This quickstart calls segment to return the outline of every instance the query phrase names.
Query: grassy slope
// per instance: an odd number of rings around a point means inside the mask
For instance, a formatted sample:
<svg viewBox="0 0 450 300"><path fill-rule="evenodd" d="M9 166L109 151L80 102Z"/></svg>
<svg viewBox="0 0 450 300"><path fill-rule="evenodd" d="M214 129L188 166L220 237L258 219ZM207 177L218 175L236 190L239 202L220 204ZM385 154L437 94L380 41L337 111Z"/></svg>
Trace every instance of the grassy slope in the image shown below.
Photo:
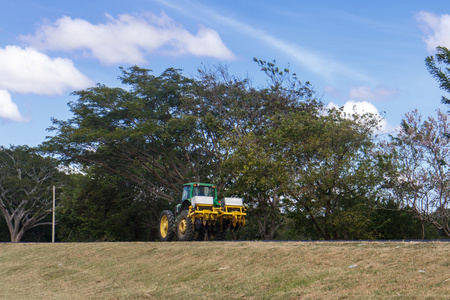
<svg viewBox="0 0 450 300"><path fill-rule="evenodd" d="M134 243L0 244L1 299L182 299L193 298L216 299L244 298L248 299L343 298L412 298L423 299L429 297L433 299L450 298L450 243L308 243L218 242L172 243Z"/></svg>

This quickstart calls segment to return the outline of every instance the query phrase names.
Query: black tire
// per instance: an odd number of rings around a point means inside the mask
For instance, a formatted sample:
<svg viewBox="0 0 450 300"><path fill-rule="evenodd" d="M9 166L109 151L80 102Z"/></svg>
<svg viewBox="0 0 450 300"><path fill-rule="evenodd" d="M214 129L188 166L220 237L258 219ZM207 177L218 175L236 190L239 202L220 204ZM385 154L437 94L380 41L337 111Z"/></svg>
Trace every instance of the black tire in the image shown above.
<svg viewBox="0 0 450 300"><path fill-rule="evenodd" d="M194 227L192 223L192 221L188 216L188 210L183 210L179 215L176 228L177 228L177 236L179 241L192 241L194 237Z"/></svg>
<svg viewBox="0 0 450 300"><path fill-rule="evenodd" d="M214 241L225 241L226 239L226 235L228 233L224 230L217 232L213 240Z"/></svg>
<svg viewBox="0 0 450 300"><path fill-rule="evenodd" d="M159 221L159 232L160 240L163 242L171 241L173 237L174 233L173 228L175 223L175 219L173 214L170 210L165 210L161 213Z"/></svg>
<svg viewBox="0 0 450 300"><path fill-rule="evenodd" d="M226 235L227 233L223 226L222 226L219 224L215 225L217 226L212 226L208 228L208 240L211 241L222 241L226 240Z"/></svg>
<svg viewBox="0 0 450 300"><path fill-rule="evenodd" d="M197 231L196 229L195 235L194 233L195 239L193 240L198 241L203 241L205 240L205 236L206 230L204 226L200 227Z"/></svg>

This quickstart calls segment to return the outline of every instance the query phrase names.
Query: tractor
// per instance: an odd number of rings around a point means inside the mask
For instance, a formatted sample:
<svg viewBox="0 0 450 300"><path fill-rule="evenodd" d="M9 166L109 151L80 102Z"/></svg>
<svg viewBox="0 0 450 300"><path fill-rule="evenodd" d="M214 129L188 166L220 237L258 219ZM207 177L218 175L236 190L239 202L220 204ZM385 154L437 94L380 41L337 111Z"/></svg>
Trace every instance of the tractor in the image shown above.
<svg viewBox="0 0 450 300"><path fill-rule="evenodd" d="M243 204L242 198L232 198L228 197L218 200L216 186L212 184L193 182L184 184L182 197L176 206L175 214L169 210L165 210L161 213L159 222L160 226L159 234L161 241L171 241L175 234L178 241L194 241L213 240L217 241L224 240L228 229L235 230L245 226L246 207Z"/></svg>

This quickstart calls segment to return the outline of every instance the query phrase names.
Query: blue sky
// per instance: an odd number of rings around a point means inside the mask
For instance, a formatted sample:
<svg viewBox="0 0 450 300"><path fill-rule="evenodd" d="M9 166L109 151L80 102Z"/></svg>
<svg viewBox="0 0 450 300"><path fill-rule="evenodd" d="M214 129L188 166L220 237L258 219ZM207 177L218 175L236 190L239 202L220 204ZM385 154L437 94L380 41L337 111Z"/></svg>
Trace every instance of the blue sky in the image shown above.
<svg viewBox="0 0 450 300"><path fill-rule="evenodd" d="M182 68L185 75L194 76L201 65L225 64L233 74L252 77L255 85L264 84L265 80L253 61L253 57L265 60L276 60L280 67L288 66L302 80L311 82L323 102L336 106L355 107L360 111L379 113L385 117L382 133L393 132L404 114L416 108L425 116L434 115L437 108L448 109L439 104L442 93L425 68L424 60L439 45L450 47L450 1L444 1L291 1L259 1L123 0L70 1L50 0L33 1L3 1L0 13L0 145L37 145L44 141L53 118L65 120L71 117L67 103L77 99L70 92L101 83L111 86L118 86L119 67L137 65L154 70L156 76L169 67Z"/></svg>

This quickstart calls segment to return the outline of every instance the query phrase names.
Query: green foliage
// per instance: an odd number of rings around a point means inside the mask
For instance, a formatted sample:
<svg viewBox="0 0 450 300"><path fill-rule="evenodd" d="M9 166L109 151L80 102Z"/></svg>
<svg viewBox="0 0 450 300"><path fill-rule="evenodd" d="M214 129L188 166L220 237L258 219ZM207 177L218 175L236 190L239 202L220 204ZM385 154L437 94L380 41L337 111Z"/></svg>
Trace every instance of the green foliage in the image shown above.
<svg viewBox="0 0 450 300"><path fill-rule="evenodd" d="M197 78L185 77L179 69L169 68L156 77L150 70L135 66L121 71L122 88L99 85L73 93L78 99L68 104L74 116L67 120L53 120L52 135L41 149L56 156L68 166L78 165L83 172L66 176L56 170L60 161L39 155L34 149L20 147L0 148L0 208L5 218L0 224L0 239L35 241L49 241L49 228L36 226L49 223L50 187L67 179L69 184L61 185L59 206L57 212L59 241L121 241L156 240L159 214L163 209L172 209L181 194L182 184L188 182L209 182L217 185L219 196L241 196L248 206L246 228L229 234L234 238L246 240L261 239L383 239L438 238L440 233L448 233L448 157L449 153L447 120L441 112L438 119L421 120L417 113L408 114L401 127L400 134L376 149L374 132L380 122L374 115L346 115L342 109L326 109L317 99L310 83L301 81L288 67L280 69L275 62L253 59L267 77L266 84L256 89L249 78L241 79L231 75L224 66L200 69ZM431 56L426 59L427 69L438 80L441 89L450 92L450 68L440 68L438 64L450 64L450 50L439 46L436 58ZM450 105L450 100L443 96L443 102Z"/></svg>
<svg viewBox="0 0 450 300"><path fill-rule="evenodd" d="M402 210L398 203L393 200L389 200L387 201L377 203L373 216L373 219L371 223L371 227L374 232L377 239L396 240L419 239L425 238L430 239L437 239L442 237L436 229L436 228L429 224L423 224L414 214L412 209L407 207ZM423 229L425 230L425 234L423 238L422 234Z"/></svg>
<svg viewBox="0 0 450 300"><path fill-rule="evenodd" d="M346 116L338 109L333 109L321 114L310 114L302 112L292 115L288 118L279 118L280 125L272 136L278 136L277 143L284 161L286 177L282 185L286 199L286 207L299 214L297 220L306 219L313 224L315 229L323 239L364 239L372 237L372 233L368 229L371 218L372 208L378 195L379 175L377 168L370 155L373 144L373 131L379 122L370 115L360 116L356 115Z"/></svg>
<svg viewBox="0 0 450 300"><path fill-rule="evenodd" d="M57 135L45 143L46 149L59 155L69 163L74 162L86 165L93 164L100 166L112 173L122 176L146 189L148 193L171 200L180 190L180 185L188 179L199 179L200 175L198 171L191 167L203 159L195 149L191 149L192 144L197 145L202 137L196 127L198 116L185 111L185 103L189 102L192 80L181 76L178 70L168 69L158 77L149 74L150 70L134 67L127 71L123 70L122 83L130 86L130 90L119 88L110 88L103 85L75 92L79 99L69 104L74 117L67 121L54 120L55 126L50 129L57 131Z"/></svg>
<svg viewBox="0 0 450 300"><path fill-rule="evenodd" d="M291 74L287 68L283 72L273 63L254 59L269 78L268 87L257 90L249 89L250 93L242 104L235 108L235 113L240 117L227 140L228 144L232 150L222 165L223 169L227 170L233 179L229 192L244 195L250 207L249 214L255 217L254 221L259 230L258 236L264 239L274 239L276 232L286 221L280 213L284 206L283 200L285 193L284 184L290 180L285 158L284 160L285 150L279 142L280 136L280 120L290 118L296 113L303 113L307 115L316 115L322 104L314 99L314 92L308 82L304 84L300 82L295 74Z"/></svg>
<svg viewBox="0 0 450 300"><path fill-rule="evenodd" d="M437 50L436 56L428 56L425 61L427 69L434 78L438 81L440 89L450 93L450 68L448 67L450 64L450 50L445 47L439 46L435 49ZM450 106L450 99L442 95L442 103ZM448 66L444 68L440 68L437 64L444 64Z"/></svg>
<svg viewBox="0 0 450 300"><path fill-rule="evenodd" d="M322 112L319 105L313 109L300 108L287 111L275 111L257 131L243 132L235 142L233 154L229 158L227 162L235 174L234 188L245 194L253 212L259 219L262 237L269 239L275 238L275 230L286 226L289 220L281 215L280 211L290 211L294 221L304 224L309 221L320 235L310 234L325 239L362 239L373 238L375 233L369 229L375 204L378 196L381 179L378 166L371 157L373 133L379 122L373 115L358 115L346 116L341 110L333 109Z"/></svg>
<svg viewBox="0 0 450 300"><path fill-rule="evenodd" d="M155 221L160 210L164 208L163 202L148 198L134 185L130 184L122 178L118 176L105 174L101 172L94 172L96 168L88 171L89 175L77 174L70 175L70 181L64 191L60 208L58 212L58 238L63 241L134 241L155 240L157 236L157 225Z"/></svg>
<svg viewBox="0 0 450 300"><path fill-rule="evenodd" d="M215 183L220 196L242 196L249 207L247 225L244 230L234 233L235 237L243 239L312 239L366 239L381 236L373 222L378 216L374 210L381 196L381 171L389 162L389 156L385 162L373 158L373 133L379 122L373 115L345 115L342 110L334 109L328 110L318 101L310 83L300 81L297 75L286 68L280 68L273 62L254 59L268 79L263 87L254 88L249 79L240 79L230 75L225 67L199 69L198 78L184 77L180 70L170 68L158 76L152 75L151 70L135 67L122 71L121 80L125 88L112 88L102 85L73 93L79 98L69 104L74 117L66 121L55 120L51 130L56 134L43 144L46 150L60 156L67 164L76 163L89 170L87 175L72 175L70 186L65 190L63 206L59 212L61 223L61 239L76 240L131 240L154 239L158 214L163 210L171 208L180 195L182 183L195 181Z"/></svg>

